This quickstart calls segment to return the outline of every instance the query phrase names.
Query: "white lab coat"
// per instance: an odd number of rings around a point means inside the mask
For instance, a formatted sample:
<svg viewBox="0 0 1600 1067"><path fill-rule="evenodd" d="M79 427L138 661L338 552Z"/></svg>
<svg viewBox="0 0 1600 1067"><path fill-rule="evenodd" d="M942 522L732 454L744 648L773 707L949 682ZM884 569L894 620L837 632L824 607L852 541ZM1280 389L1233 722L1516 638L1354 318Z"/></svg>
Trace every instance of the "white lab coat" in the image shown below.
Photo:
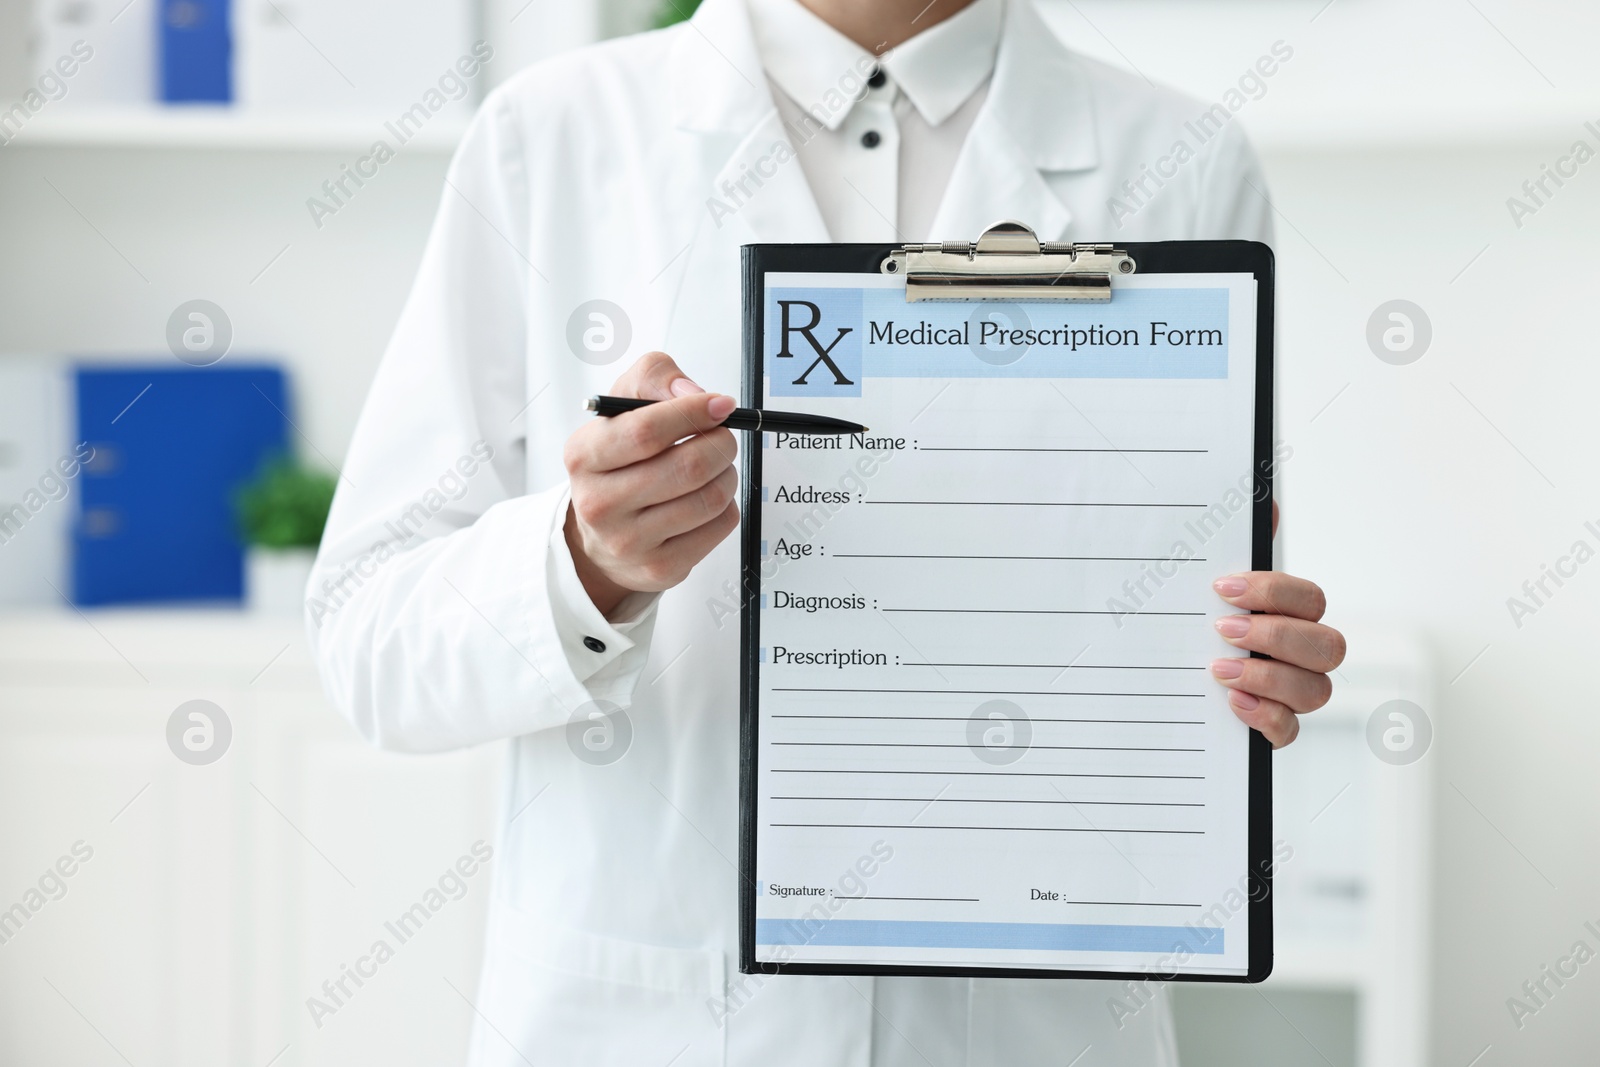
<svg viewBox="0 0 1600 1067"><path fill-rule="evenodd" d="M771 162L783 137L740 0L707 0L690 25L616 41L547 61L514 77L487 99L457 153L417 278L358 424L313 579L311 633L329 696L366 739L385 747L422 753L509 739L509 773L470 1063L654 1067L792 1064L865 1067L871 1062L872 978L741 978L737 971L738 624L726 611L737 575L737 538L730 537L658 604L645 667L627 709L631 746L617 762L599 766L574 755L567 722L592 697L563 652L550 604L549 534L564 518L563 442L584 419L580 399L603 390L641 353L661 348L707 388L737 393L740 380L740 244L829 239L797 162ZM1234 119L1186 162L1169 156L1205 106L1068 52L1025 1L1010 0L992 86L958 162L932 232L907 239L970 238L1001 217L1025 221L1047 240L1265 239L1270 219L1255 161ZM1075 1063L1079 1067L1177 1062L1165 997L1118 1024L1108 1003L1122 988L1106 983L944 979L940 1003L965 1006L965 1050L942 1049L937 1061L989 1067ZM619 304L631 322L631 345L615 364L594 367L571 354L567 325L575 307L596 298ZM1136 199L1121 186L1165 157L1165 187ZM722 190L749 168L770 176L738 206ZM1135 210L1114 222L1111 199ZM738 210L713 213L710 197Z"/></svg>

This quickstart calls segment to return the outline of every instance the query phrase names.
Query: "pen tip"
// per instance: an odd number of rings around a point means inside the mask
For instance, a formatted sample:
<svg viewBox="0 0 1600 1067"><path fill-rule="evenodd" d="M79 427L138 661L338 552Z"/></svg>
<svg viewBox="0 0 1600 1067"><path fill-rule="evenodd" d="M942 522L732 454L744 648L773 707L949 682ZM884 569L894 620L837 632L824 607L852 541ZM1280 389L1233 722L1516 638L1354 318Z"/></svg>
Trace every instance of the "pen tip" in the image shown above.
<svg viewBox="0 0 1600 1067"><path fill-rule="evenodd" d="M592 396L585 401L584 406L584 410L591 411L596 411L598 408L598 397L594 397Z"/></svg>

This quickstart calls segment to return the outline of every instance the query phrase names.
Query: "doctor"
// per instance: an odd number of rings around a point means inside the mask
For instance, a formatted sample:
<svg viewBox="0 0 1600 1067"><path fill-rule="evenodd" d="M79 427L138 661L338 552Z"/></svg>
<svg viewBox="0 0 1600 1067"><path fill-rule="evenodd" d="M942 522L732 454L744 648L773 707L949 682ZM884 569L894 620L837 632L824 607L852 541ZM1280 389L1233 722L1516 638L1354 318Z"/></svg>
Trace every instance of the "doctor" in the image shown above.
<svg viewBox="0 0 1600 1067"><path fill-rule="evenodd" d="M910 1067L1175 1064L1175 1045L1166 997L1120 1020L1108 1009L1113 983L892 978L742 977L737 972L738 625L728 614L737 582L735 439L718 421L740 379L739 245L750 242L885 241L970 237L1001 217L1026 221L1045 239L1269 238L1269 214L1255 162L1238 128L1228 124L1134 213L1114 221L1107 203L1173 144L1203 106L1067 52L1024 0L707 0L689 24L562 56L517 75L485 101L454 160L416 281L359 421L308 595L309 627L330 697L366 739L387 748L423 753L510 739L495 887L470 1055L473 1065ZM1295 737L1296 715L1324 704L1344 639L1321 624L1321 590L1279 573L1219 580L1218 593L1245 613L1224 636L1273 660L1228 660L1214 671L1240 718L1281 746ZM579 401L602 391L670 401L611 421L585 418Z"/></svg>

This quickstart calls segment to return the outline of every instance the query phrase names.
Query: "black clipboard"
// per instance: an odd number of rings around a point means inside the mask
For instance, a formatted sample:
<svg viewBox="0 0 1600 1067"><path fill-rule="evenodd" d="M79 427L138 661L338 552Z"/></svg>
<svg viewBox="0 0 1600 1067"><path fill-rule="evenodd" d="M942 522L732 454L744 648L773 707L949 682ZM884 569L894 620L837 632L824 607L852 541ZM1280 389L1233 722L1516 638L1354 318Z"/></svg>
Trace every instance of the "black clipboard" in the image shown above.
<svg viewBox="0 0 1600 1067"><path fill-rule="evenodd" d="M1042 244L1025 225L1007 222L991 227L978 241L927 245L848 244L760 244L742 246L742 406L756 408L763 403L764 276L769 273L906 273L908 282L953 295L949 298L1031 300L1111 298L1112 277L1126 259L1141 274L1232 273L1253 275L1257 286L1251 568L1272 570L1272 522L1275 257L1264 243L1236 240L1140 242L1121 244ZM740 972L746 974L863 975L1260 983L1273 968L1272 880L1273 876L1271 744L1260 732L1250 732L1248 759L1247 893L1249 950L1246 975L1122 971L777 962L758 961L755 954L756 842L760 620L760 525L763 448L747 447L742 470L741 583L739 914ZM993 274L984 273L981 256L986 240L1005 263ZM1057 254L1044 270L1027 263L1029 256ZM967 296L989 285L1005 286L1004 295ZM913 278L919 252L930 266L920 278Z"/></svg>

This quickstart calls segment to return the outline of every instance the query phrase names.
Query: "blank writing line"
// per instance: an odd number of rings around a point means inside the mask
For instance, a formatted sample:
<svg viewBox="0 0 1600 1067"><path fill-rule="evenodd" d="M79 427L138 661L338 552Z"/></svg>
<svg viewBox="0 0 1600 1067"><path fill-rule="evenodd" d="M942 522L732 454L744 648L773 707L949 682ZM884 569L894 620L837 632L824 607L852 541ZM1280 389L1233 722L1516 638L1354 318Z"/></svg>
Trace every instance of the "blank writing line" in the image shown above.
<svg viewBox="0 0 1600 1067"><path fill-rule="evenodd" d="M951 798L940 796L929 798L831 796L785 796L771 796L769 800L798 800L870 802L940 803L983 803L1109 806L1192 807L1204 807L1204 803L1192 802L1161 802L1097 801L1053 799L967 798Z"/></svg>
<svg viewBox="0 0 1600 1067"><path fill-rule="evenodd" d="M1122 906L1157 907L1192 908L1198 908L1204 906L1199 904L1183 903L1167 903L1132 901L1066 901L1065 903L1077 905Z"/></svg>
<svg viewBox="0 0 1600 1067"><path fill-rule="evenodd" d="M1205 454L1208 449L1155 449L1081 448L1019 447L1009 447L921 446L918 451L987 452L1085 453L1142 454Z"/></svg>
<svg viewBox="0 0 1600 1067"><path fill-rule="evenodd" d="M772 714L771 719L821 719L876 720L939 721L969 721L969 716L960 715L950 716L883 715L861 714L837 714L819 713L815 714ZM1034 723L1130 724L1195 725L1205 725L1204 720L1138 720L1095 718L1031 718Z"/></svg>
<svg viewBox="0 0 1600 1067"><path fill-rule="evenodd" d="M1111 832L1186 835L1203 835L1206 831L1198 830L1152 829L1097 827L1082 827L977 826L910 824L853 824L831 823L769 823L770 828L855 828L956 830L1101 833Z"/></svg>
<svg viewBox="0 0 1600 1067"><path fill-rule="evenodd" d="M850 688L804 687L773 687L772 692L829 692L852 693L934 693L991 695L1100 696L1135 697L1171 697L1202 698L1204 693L1144 693L1122 692L1055 691L954 690L946 689Z"/></svg>
<svg viewBox="0 0 1600 1067"><path fill-rule="evenodd" d="M839 899L864 900L909 901L944 902L980 902L980 898L923 897L919 896L866 896L862 897L843 897Z"/></svg>
<svg viewBox="0 0 1600 1067"><path fill-rule="evenodd" d="M951 748L970 749L968 744L891 742L784 741L772 741L773 746L861 747L914 748ZM1043 750L1078 751L1186 752L1205 752L1204 748L1111 746L1078 746L1029 744L1027 748Z"/></svg>
<svg viewBox="0 0 1600 1067"><path fill-rule="evenodd" d="M1123 774L1057 772L985 771L927 770L858 768L773 768L770 773L825 774L918 774L957 776L1046 777L1160 780L1205 780L1205 775Z"/></svg>
<svg viewBox="0 0 1600 1067"><path fill-rule="evenodd" d="M970 554L914 554L892 553L834 553L832 558L928 559L1014 560L1019 561L1106 561L1129 562L1166 562L1170 557L1076 556L1042 555L992 555ZM1204 557L1189 557L1188 562L1206 562Z"/></svg>
<svg viewBox="0 0 1600 1067"><path fill-rule="evenodd" d="M1178 617L1203 617L1205 612L1156 612L1138 611L1130 612L1108 611L1040 609L990 609L968 608L892 608L880 609L886 612L961 613L1036 614L1059 615L1159 616Z"/></svg>
<svg viewBox="0 0 1600 1067"><path fill-rule="evenodd" d="M897 665L912 667L974 667L1019 668L1069 669L1084 670L1094 669L1107 670L1140 670L1173 671L1185 670L1200 671L1208 669L1201 666L1114 665L1064 664L1004 663L927 663L903 662Z"/></svg>
<svg viewBox="0 0 1600 1067"><path fill-rule="evenodd" d="M971 501L949 500L869 500L865 504L915 506L964 506L987 507L1013 506L1020 507L1074 507L1097 508L1160 508L1205 509L1210 505L1202 503L1126 502L1072 502L1050 501Z"/></svg>

